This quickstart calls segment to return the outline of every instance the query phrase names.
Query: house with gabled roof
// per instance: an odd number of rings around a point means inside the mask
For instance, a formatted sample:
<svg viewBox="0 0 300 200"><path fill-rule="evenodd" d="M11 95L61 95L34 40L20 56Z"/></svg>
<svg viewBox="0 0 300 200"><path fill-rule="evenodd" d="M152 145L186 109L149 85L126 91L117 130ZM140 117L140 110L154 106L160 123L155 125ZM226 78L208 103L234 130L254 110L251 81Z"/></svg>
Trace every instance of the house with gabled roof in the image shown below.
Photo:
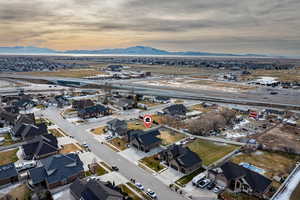
<svg viewBox="0 0 300 200"><path fill-rule="evenodd" d="M0 168L0 185L4 185L12 183L15 183L19 181L19 178L18 173L15 167L14 163L8 163L10 164L1 165Z"/></svg>
<svg viewBox="0 0 300 200"><path fill-rule="evenodd" d="M127 122L124 120L120 120L116 118L112 120L107 123L108 131L110 131L112 135L125 136L128 130Z"/></svg>
<svg viewBox="0 0 300 200"><path fill-rule="evenodd" d="M88 107L94 106L95 105L93 101L89 99L84 99L82 100L74 100L72 103L72 108L77 109L75 110L80 110L84 109Z"/></svg>
<svg viewBox="0 0 300 200"><path fill-rule="evenodd" d="M78 155L74 153L71 153L66 155L59 154L55 155L42 159L37 162L37 167L29 170L28 174L30 178L29 184L33 186L44 186L48 189L52 189L56 187L72 183L78 178L84 178L84 172L83 163L80 159Z"/></svg>
<svg viewBox="0 0 300 200"><path fill-rule="evenodd" d="M17 121L16 119L15 125L18 124L23 124L21 123L30 124L34 125L35 123L35 117L34 113L29 113L27 114L21 114L17 117Z"/></svg>
<svg viewBox="0 0 300 200"><path fill-rule="evenodd" d="M183 104L174 104L170 106L163 109L163 112L168 115L175 117L179 117L181 118L185 117L186 114L188 110Z"/></svg>
<svg viewBox="0 0 300 200"><path fill-rule="evenodd" d="M150 130L146 131L139 130L131 131L130 131L126 134L128 134L127 139L130 143L130 145L136 148L141 151L148 152L152 149L153 149L160 146L161 142L161 139L157 137L160 133L158 129L158 128Z"/></svg>
<svg viewBox="0 0 300 200"><path fill-rule="evenodd" d="M123 200L124 196L118 191L116 187L109 183L107 183L93 179L88 180L83 180L77 179L75 182L70 185L70 192L75 199L78 200Z"/></svg>
<svg viewBox="0 0 300 200"><path fill-rule="evenodd" d="M83 109L78 111L78 116L83 119L91 118L96 117L108 115L110 113L110 109L109 108L99 104L97 104L97 105L89 107L87 107Z"/></svg>
<svg viewBox="0 0 300 200"><path fill-rule="evenodd" d="M18 114L5 111L4 109L0 108L0 120L2 125L3 123L3 126L9 126L14 125L17 119L18 115Z"/></svg>
<svg viewBox="0 0 300 200"><path fill-rule="evenodd" d="M236 193L242 192L259 197L260 198L265 198L271 187L272 181L268 178L263 175L244 167L229 161L222 165L221 167L209 170L208 173L208 177L219 185L226 187L230 191Z"/></svg>
<svg viewBox="0 0 300 200"><path fill-rule="evenodd" d="M36 160L44 158L58 153L59 152L58 141L57 143L57 138L51 134L49 134L45 135L39 136L32 141L28 143L24 144L20 147L21 153L22 151L22 156L24 160L31 160L35 159Z"/></svg>
<svg viewBox="0 0 300 200"><path fill-rule="evenodd" d="M165 161L166 165L167 165L183 173L187 174L192 172L197 169L199 169L202 165L202 161L200 157L194 152L189 149L188 147L184 147L181 145L175 145L175 144L170 146L166 149L159 153L159 156L158 156L161 161Z"/></svg>
<svg viewBox="0 0 300 200"><path fill-rule="evenodd" d="M21 123L16 125L12 128L11 133L12 138L16 140L19 139L26 140L30 140L34 138L35 137L48 134L47 124L43 123L37 125Z"/></svg>

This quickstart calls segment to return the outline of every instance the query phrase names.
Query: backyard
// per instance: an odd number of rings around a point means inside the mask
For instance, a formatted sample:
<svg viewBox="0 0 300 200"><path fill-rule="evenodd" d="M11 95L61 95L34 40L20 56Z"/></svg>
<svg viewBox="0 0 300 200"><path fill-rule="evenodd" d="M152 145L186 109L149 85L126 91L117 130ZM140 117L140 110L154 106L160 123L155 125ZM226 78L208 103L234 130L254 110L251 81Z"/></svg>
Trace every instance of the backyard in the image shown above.
<svg viewBox="0 0 300 200"><path fill-rule="evenodd" d="M136 120L134 121L128 122L128 130L142 130L146 129L146 128L143 123L144 122L140 120Z"/></svg>
<svg viewBox="0 0 300 200"><path fill-rule="evenodd" d="M159 160L157 158L156 160L156 155L148 157L146 157L138 161L140 162L153 170L157 172L158 172L165 168L163 165L161 165Z"/></svg>
<svg viewBox="0 0 300 200"><path fill-rule="evenodd" d="M162 145L166 146L172 144L181 140L185 138L186 138L186 136L180 133L169 130L165 129L167 130L162 130L160 131L160 135L158 136L156 136L162 140Z"/></svg>
<svg viewBox="0 0 300 200"><path fill-rule="evenodd" d="M14 162L15 162L19 159L18 158L16 154L18 150L19 149L12 149L14 150L1 151L0 154L0 165L3 165L8 164Z"/></svg>
<svg viewBox="0 0 300 200"><path fill-rule="evenodd" d="M225 144L217 143L212 142L199 139L196 140L192 142L187 145L191 150L198 154L201 159L202 159L204 165L208 166L208 165L212 164L225 156L236 149L237 149L237 147L233 145L229 145Z"/></svg>
<svg viewBox="0 0 300 200"><path fill-rule="evenodd" d="M82 149L76 145L72 143L71 144L67 144L62 146L61 150L58 152L61 154L67 154L72 152L81 151Z"/></svg>
<svg viewBox="0 0 300 200"><path fill-rule="evenodd" d="M107 128L106 126L102 126L102 127L95 128L90 130L91 132L92 133L96 135L100 135L105 133Z"/></svg>
<svg viewBox="0 0 300 200"><path fill-rule="evenodd" d="M127 146L128 144L125 140L117 137L116 138L112 138L114 139L108 141L108 142L117 148L122 151L128 148Z"/></svg>
<svg viewBox="0 0 300 200"><path fill-rule="evenodd" d="M275 176L280 176L278 177L284 176L284 177L288 176L291 171L294 167L297 161L299 161L300 156L288 154L286 153L278 153L262 151L257 151L257 152L249 154L240 154L232 158L231 161L238 164L242 162L248 163L262 169L266 170L265 175L270 178L272 178Z"/></svg>

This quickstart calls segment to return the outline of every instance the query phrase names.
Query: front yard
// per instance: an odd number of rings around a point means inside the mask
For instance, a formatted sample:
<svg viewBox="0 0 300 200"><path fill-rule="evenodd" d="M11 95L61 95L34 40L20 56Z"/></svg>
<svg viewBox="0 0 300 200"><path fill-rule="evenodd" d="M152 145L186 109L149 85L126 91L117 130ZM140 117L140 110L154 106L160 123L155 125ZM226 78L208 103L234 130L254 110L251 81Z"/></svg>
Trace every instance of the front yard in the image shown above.
<svg viewBox="0 0 300 200"><path fill-rule="evenodd" d="M128 196L129 197L133 200L141 200L141 198L136 195L132 190L128 188L129 187L123 184L122 184L118 186L121 190L122 192L127 194Z"/></svg>
<svg viewBox="0 0 300 200"><path fill-rule="evenodd" d="M186 136L182 134L171 130L165 129L160 131L160 135L158 136L156 136L162 140L162 145L166 146L177 142L185 138L186 138Z"/></svg>
<svg viewBox="0 0 300 200"><path fill-rule="evenodd" d="M143 130L147 129L144 125L143 121L139 120L134 120L136 121L132 121L128 122L128 130Z"/></svg>
<svg viewBox="0 0 300 200"><path fill-rule="evenodd" d="M108 142L114 146L118 149L122 151L128 148L128 143L123 139L117 137L115 138L114 138L108 141Z"/></svg>
<svg viewBox="0 0 300 200"><path fill-rule="evenodd" d="M283 153L261 151L257 151L257 152L249 154L240 154L232 158L231 161L238 164L242 162L250 163L250 164L262 169L266 170L265 175L272 179L274 175L275 176L279 176L279 177L283 176L285 177L289 175L289 174L295 166L296 162L300 160L300 156Z"/></svg>
<svg viewBox="0 0 300 200"><path fill-rule="evenodd" d="M81 151L82 149L76 145L72 143L70 144L63 145L59 152L61 154L67 154L73 152Z"/></svg>
<svg viewBox="0 0 300 200"><path fill-rule="evenodd" d="M49 119L43 118L36 118L35 122L37 123L35 124L39 124L44 123L48 126L54 125Z"/></svg>
<svg viewBox="0 0 300 200"><path fill-rule="evenodd" d="M16 154L18 150L19 149L12 149L14 150L1 151L0 154L0 165L3 165L8 164L14 162L15 162L19 159L18 158Z"/></svg>
<svg viewBox="0 0 300 200"><path fill-rule="evenodd" d="M56 137L64 137L64 135L57 129L49 129L49 132Z"/></svg>
<svg viewBox="0 0 300 200"><path fill-rule="evenodd" d="M156 155L148 157L146 157L138 161L141 163L145 165L155 171L158 172L165 168L163 165L161 165L159 160L157 158L156 160Z"/></svg>
<svg viewBox="0 0 300 200"><path fill-rule="evenodd" d="M4 144L3 142L0 146L8 146L16 143L16 142L12 140L11 135L8 133L7 133L3 135L5 139Z"/></svg>
<svg viewBox="0 0 300 200"><path fill-rule="evenodd" d="M201 173L205 171L203 168L200 168L191 173L182 177L175 182L177 184L180 186L184 187L187 183L188 183L196 176Z"/></svg>
<svg viewBox="0 0 300 200"><path fill-rule="evenodd" d="M107 128L106 126L102 126L102 127L95 128L90 130L90 132L96 135L101 135L105 133Z"/></svg>
<svg viewBox="0 0 300 200"><path fill-rule="evenodd" d="M196 140L192 142L187 145L193 152L197 153L202 160L204 165L208 166L208 165L212 164L225 156L236 149L237 149L237 147L233 145L221 144L203 140L199 139Z"/></svg>

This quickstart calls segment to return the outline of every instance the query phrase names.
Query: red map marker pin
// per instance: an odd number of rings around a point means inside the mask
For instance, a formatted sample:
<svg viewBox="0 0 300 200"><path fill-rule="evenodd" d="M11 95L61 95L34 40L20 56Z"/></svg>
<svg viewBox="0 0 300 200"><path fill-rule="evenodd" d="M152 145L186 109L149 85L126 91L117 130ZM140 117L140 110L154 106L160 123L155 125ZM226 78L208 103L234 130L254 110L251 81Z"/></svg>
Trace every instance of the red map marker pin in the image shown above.
<svg viewBox="0 0 300 200"><path fill-rule="evenodd" d="M150 115L145 115L143 119L144 123L144 125L146 128L150 128L152 124L153 120L152 121L152 116Z"/></svg>

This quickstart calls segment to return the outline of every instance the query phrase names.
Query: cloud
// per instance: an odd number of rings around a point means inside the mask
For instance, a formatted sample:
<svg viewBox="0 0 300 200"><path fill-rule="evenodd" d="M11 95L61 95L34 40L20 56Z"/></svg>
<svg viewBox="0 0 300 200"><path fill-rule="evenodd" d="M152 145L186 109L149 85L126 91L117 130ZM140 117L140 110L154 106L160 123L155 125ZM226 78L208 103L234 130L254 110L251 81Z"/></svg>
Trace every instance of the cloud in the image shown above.
<svg viewBox="0 0 300 200"><path fill-rule="evenodd" d="M17 43L44 43L53 47L68 49L75 44L68 45L68 38L74 38L73 43L78 42L78 46L93 43L94 48L101 48L104 44L109 46L103 39L113 38L110 47L125 44L145 43L162 47L166 45L171 46L175 50L183 47L187 50L198 48L194 43L201 42L224 51L225 48L218 47L217 43L223 44L230 51L229 43L241 50L264 51L263 43L267 43L266 48L275 52L277 48L284 47L286 51L300 53L300 47L296 47L292 41L300 41L300 0L253 0L249 1L231 0L190 0L186 1L178 0L90 0L83 1L79 0L33 0L29 1L19 0L0 0L0 22L1 34L0 45L6 43L13 45Z"/></svg>

